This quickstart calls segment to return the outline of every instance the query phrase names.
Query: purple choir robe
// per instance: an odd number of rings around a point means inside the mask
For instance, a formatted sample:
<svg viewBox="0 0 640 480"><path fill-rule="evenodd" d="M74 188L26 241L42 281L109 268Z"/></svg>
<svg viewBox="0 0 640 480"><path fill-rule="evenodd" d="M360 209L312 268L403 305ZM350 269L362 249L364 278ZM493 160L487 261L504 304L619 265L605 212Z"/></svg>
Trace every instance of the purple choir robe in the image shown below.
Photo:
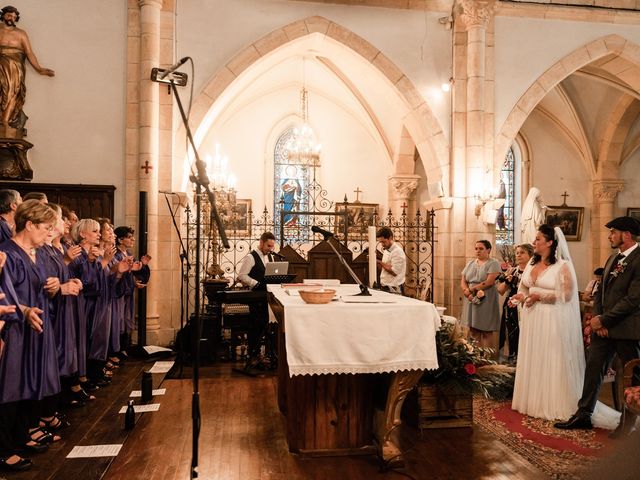
<svg viewBox="0 0 640 480"><path fill-rule="evenodd" d="M125 324L125 303L127 300L127 292L131 291L130 281L128 277L130 277L130 272L126 272L123 276L117 283L112 300L111 323L111 327L109 347L111 353L117 353L121 351L120 335L124 332ZM114 259L114 265L126 258L127 254L117 249Z"/></svg>
<svg viewBox="0 0 640 480"><path fill-rule="evenodd" d="M25 328L31 328L24 323L24 318L18 306L19 302L13 287L13 283L4 269L0 274L0 291L5 294L5 298L0 301L3 305L16 305L16 313L3 315L0 319L6 322L0 334L0 338L5 342L3 353L0 359L0 404L14 402L24 399L21 387L22 381L22 363L24 336Z"/></svg>
<svg viewBox="0 0 640 480"><path fill-rule="evenodd" d="M83 289L77 299L75 305L76 311L74 316L76 321L77 356L78 362L78 375L85 376L87 372L88 333L90 328L90 320L87 316L87 304L95 301L95 291L98 274L99 262L89 262L88 255L83 249L80 255L68 266L71 278L78 278L83 284Z"/></svg>
<svg viewBox="0 0 640 480"><path fill-rule="evenodd" d="M99 279L99 286L100 292L95 307L95 311L93 327L91 331L89 358L103 361L107 358L110 345L113 300L116 295L115 290L119 281L116 274L111 273L110 269L115 263L115 256L108 265L106 269L101 269Z"/></svg>
<svg viewBox="0 0 640 480"><path fill-rule="evenodd" d="M53 298L49 298L49 314L54 330L54 335L58 352L58 363L61 376L72 376L78 371L76 330L75 307L75 297L71 295L63 295L59 291ZM52 246L46 245L37 250L37 256L41 257L47 277L58 277L61 284L67 283L70 278L68 268L64 261L64 253Z"/></svg>
<svg viewBox="0 0 640 480"><path fill-rule="evenodd" d="M11 228L7 222L4 218L0 216L0 243L1 243L12 238L13 234L13 232Z"/></svg>
<svg viewBox="0 0 640 480"><path fill-rule="evenodd" d="M131 333L135 326L135 305L136 279L144 284L148 284L151 275L149 265L144 265L141 270L134 272L127 272L122 279L123 285L121 289L124 295L123 306L123 332ZM131 253L127 251L127 255L131 255ZM122 258L125 256L122 253Z"/></svg>
<svg viewBox="0 0 640 480"><path fill-rule="evenodd" d="M7 259L4 269L13 282L16 297L20 304L30 307L39 307L43 312L39 315L43 322L43 333L37 333L25 323L23 330L23 354L21 368L20 395L22 399L38 400L59 393L61 389L54 332L50 321L47 298L43 288L47 278L41 261L32 262L28 254L13 241L9 240L0 244L0 249L7 254Z"/></svg>
<svg viewBox="0 0 640 480"><path fill-rule="evenodd" d="M87 253L83 250L81 254L72 264L75 277L80 279L83 283L84 309L84 315L87 320L87 359L105 361L108 352L111 321L111 292L115 285L115 275L110 275L108 269L102 269L101 258L97 258L94 262L90 262Z"/></svg>

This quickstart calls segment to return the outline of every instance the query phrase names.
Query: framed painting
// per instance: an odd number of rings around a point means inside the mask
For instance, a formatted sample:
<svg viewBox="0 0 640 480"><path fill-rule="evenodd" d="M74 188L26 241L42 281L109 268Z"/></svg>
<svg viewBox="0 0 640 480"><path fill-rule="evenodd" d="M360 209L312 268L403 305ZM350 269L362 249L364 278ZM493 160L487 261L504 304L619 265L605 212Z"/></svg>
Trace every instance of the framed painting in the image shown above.
<svg viewBox="0 0 640 480"><path fill-rule="evenodd" d="M245 237L249 237L251 234L251 226L249 213L251 210L251 206L252 202L251 199L236 199L235 207L231 216L227 224L227 228L232 232L234 236Z"/></svg>
<svg viewBox="0 0 640 480"><path fill-rule="evenodd" d="M627 212L626 215L630 217L632 217L639 221L640 221L640 208L627 208Z"/></svg>
<svg viewBox="0 0 640 480"><path fill-rule="evenodd" d="M349 225L347 234L349 240L361 240L367 238L367 227L376 225L374 223L378 208L378 204L360 203L354 203L349 204L339 203L336 204L336 213L345 213L345 206L347 210L348 225ZM336 216L335 233L339 235L344 233L345 229L344 220L344 216Z"/></svg>
<svg viewBox="0 0 640 480"><path fill-rule="evenodd" d="M564 205L562 206L548 206L545 216L545 223L546 223L553 227L557 226L560 227L564 234L567 241L580 241L582 232L584 212L584 207L571 207Z"/></svg>

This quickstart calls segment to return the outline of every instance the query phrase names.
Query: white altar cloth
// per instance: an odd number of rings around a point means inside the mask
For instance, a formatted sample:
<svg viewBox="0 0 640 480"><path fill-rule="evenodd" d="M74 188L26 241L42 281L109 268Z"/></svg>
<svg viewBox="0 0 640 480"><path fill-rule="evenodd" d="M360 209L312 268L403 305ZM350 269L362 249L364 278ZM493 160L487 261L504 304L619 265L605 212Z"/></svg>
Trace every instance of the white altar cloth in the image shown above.
<svg viewBox="0 0 640 480"><path fill-rule="evenodd" d="M395 303L346 303L335 300L327 304L317 305L307 304L298 296L290 296L278 285L268 285L268 289L284 307L286 349L290 375L385 373L409 370L433 369L438 368L435 335L441 324L441 320L433 304L393 294ZM337 288L337 296L359 293L357 285L344 285ZM373 292L377 295L392 295L382 292Z"/></svg>

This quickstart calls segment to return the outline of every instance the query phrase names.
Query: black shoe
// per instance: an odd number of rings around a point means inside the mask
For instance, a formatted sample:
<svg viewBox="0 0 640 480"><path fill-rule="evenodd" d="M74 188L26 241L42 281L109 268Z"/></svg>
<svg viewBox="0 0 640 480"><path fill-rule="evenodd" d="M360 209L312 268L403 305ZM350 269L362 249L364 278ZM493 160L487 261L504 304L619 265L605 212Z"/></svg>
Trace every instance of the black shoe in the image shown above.
<svg viewBox="0 0 640 480"><path fill-rule="evenodd" d="M592 429L593 427L590 416L582 412L578 412L565 422L558 422L554 424L554 427L560 429L572 430L573 429Z"/></svg>
<svg viewBox="0 0 640 480"><path fill-rule="evenodd" d="M634 422L625 421L623 417L619 424L614 430L609 433L608 437L612 439L616 439L623 438L628 436L635 431Z"/></svg>
<svg viewBox="0 0 640 480"><path fill-rule="evenodd" d="M22 458L18 462L11 464L7 463L6 459L0 459L0 470L5 471L23 471L29 469L33 464L31 460Z"/></svg>

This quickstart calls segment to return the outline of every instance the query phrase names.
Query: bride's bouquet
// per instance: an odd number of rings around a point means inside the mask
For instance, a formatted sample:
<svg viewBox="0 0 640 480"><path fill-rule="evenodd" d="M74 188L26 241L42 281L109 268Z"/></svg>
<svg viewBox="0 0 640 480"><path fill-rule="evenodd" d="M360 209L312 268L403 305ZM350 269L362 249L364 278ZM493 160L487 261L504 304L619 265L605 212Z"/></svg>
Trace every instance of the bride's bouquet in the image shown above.
<svg viewBox="0 0 640 480"><path fill-rule="evenodd" d="M475 291L473 290L471 291L472 295L472 299L470 300L472 304L480 304L485 297L485 293L483 290L479 290Z"/></svg>

